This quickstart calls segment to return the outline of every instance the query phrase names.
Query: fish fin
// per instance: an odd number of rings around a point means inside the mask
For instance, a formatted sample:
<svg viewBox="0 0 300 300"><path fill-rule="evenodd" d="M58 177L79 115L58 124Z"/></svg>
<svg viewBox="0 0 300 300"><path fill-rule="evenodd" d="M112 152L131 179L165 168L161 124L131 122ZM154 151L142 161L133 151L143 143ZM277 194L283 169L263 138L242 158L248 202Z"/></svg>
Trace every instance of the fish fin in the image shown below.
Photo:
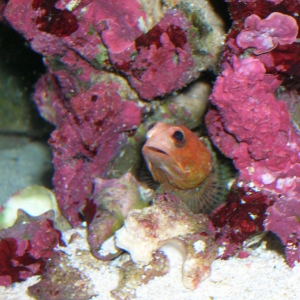
<svg viewBox="0 0 300 300"><path fill-rule="evenodd" d="M144 183L151 189L155 191L160 187L160 183L154 180L154 179L151 173L148 169L146 164L143 160L143 162L141 165L138 176L138 180L143 183Z"/></svg>
<svg viewBox="0 0 300 300"><path fill-rule="evenodd" d="M213 165L214 167L212 171L204 181L197 187L192 189L186 190L178 190L173 194L183 200L194 213L205 213L209 214L220 204L225 201L230 191L229 182L235 178L236 171L233 166L230 160L226 158L222 155L216 152L216 151L211 144L207 146L211 149L213 160ZM205 143L208 144L207 140Z"/></svg>

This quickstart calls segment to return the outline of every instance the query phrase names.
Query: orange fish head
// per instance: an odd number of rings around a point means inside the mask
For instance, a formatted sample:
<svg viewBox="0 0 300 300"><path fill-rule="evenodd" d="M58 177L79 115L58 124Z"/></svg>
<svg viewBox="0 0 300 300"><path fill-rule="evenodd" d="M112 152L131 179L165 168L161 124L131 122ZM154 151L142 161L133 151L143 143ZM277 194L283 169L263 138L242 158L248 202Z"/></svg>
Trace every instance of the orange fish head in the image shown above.
<svg viewBox="0 0 300 300"><path fill-rule="evenodd" d="M189 189L197 187L210 173L213 167L212 156L210 151L200 139L191 131L187 127L180 125L176 125L166 124L162 122L157 122L153 128L148 131L147 136L147 140L142 149L143 155L149 170L152 174L155 181L159 182L162 186L171 184L174 188L185 189Z"/></svg>

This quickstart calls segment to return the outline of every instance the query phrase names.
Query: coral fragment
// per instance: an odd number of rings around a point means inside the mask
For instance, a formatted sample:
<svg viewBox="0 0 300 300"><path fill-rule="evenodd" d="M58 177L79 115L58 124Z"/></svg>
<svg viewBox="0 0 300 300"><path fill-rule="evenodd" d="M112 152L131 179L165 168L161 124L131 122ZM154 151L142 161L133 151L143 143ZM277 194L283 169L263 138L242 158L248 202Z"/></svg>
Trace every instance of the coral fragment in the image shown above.
<svg viewBox="0 0 300 300"><path fill-rule="evenodd" d="M207 277L210 271L210 265L217 255L217 248L213 238L213 228L205 215L191 213L184 203L180 201L171 194L163 194L155 196L154 205L142 210L133 210L128 214L123 227L116 232L116 243L118 247L124 249L129 252L133 261L140 264L149 264L153 258L152 254L166 244L174 244L177 248L181 249L184 259L183 268L183 282L186 287L190 289L196 288L199 283ZM197 243L201 243L202 247L196 247Z"/></svg>

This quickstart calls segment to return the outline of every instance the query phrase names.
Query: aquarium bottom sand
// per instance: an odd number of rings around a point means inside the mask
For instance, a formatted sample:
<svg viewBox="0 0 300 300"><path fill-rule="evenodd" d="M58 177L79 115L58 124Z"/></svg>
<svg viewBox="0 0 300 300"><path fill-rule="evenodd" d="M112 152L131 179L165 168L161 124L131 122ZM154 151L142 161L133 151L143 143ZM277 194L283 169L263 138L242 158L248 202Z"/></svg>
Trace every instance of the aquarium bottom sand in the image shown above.
<svg viewBox="0 0 300 300"><path fill-rule="evenodd" d="M289 268L286 264L283 256L272 250L267 250L263 242L259 248L251 251L251 255L247 258L242 259L236 258L231 258L228 260L217 260L213 262L210 277L203 281L195 291L188 290L182 285L181 272L182 259L180 254L174 248L168 247L163 250L170 260L171 270L167 275L161 277L157 277L146 284L138 287L135 291L136 298L131 299L155 300L159 299L190 300L205 300L260 299L279 299L299 300L300 291L300 264L296 265L293 269ZM88 299L101 300L114 299L109 292L118 286L119 275L119 267L124 256L111 262L104 262L98 261L90 255L85 238L85 230L81 229L73 229L64 233L64 240L69 241L71 236L75 233L77 237L66 247L59 248L66 253L72 267L79 269L82 274L90 279L90 285L94 286L93 290L93 294L98 295ZM26 292L28 286L31 286L39 281L39 276L34 276L24 282L15 284L8 288L0 287L0 291L1 299L12 300L20 299L24 300L35 299L28 296Z"/></svg>

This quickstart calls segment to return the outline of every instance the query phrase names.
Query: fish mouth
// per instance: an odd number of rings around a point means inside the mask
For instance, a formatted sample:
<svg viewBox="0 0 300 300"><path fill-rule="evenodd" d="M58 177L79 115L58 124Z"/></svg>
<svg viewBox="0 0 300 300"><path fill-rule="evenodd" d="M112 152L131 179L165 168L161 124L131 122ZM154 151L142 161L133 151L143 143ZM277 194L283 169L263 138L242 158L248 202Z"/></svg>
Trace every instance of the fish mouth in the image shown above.
<svg viewBox="0 0 300 300"><path fill-rule="evenodd" d="M152 163L153 164L161 166L168 164L177 164L176 160L166 151L161 149L161 147L149 146L148 146L143 149L143 153L145 160Z"/></svg>
<svg viewBox="0 0 300 300"><path fill-rule="evenodd" d="M155 153L164 154L164 155L168 155L169 154L164 151L158 148L154 147L147 147L148 149L149 150Z"/></svg>

